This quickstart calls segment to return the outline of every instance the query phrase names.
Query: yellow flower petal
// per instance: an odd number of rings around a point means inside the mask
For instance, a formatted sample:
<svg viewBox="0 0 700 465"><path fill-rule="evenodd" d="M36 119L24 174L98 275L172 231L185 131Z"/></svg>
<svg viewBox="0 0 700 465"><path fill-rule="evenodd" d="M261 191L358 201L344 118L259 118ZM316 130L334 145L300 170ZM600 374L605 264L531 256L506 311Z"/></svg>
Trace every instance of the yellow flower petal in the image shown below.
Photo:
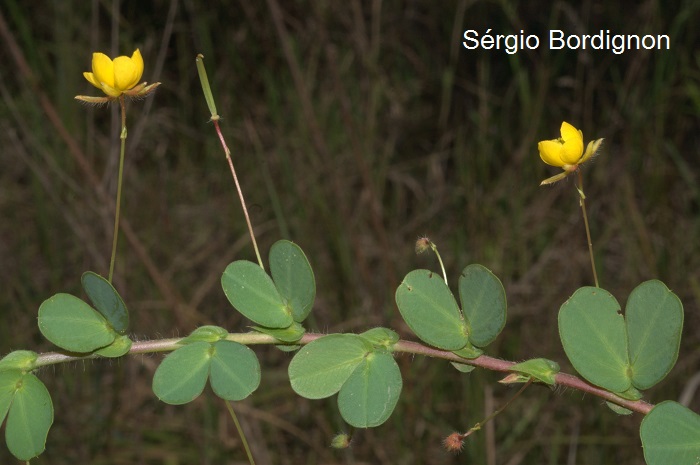
<svg viewBox="0 0 700 465"><path fill-rule="evenodd" d="M97 52L93 53L92 68L94 79L100 83L100 87L104 84L112 88L115 86L114 77L114 67L113 62L107 55Z"/></svg>
<svg viewBox="0 0 700 465"><path fill-rule="evenodd" d="M562 160L560 155L563 147L562 143L558 140L546 140L538 143L538 148L541 159L547 164L553 166L561 167L565 164Z"/></svg>
<svg viewBox="0 0 700 465"><path fill-rule="evenodd" d="M564 164L576 164L581 158L583 154L583 138L582 131L577 130L574 126L564 121L560 129L561 134L561 138L563 141L562 149L559 156Z"/></svg>
<svg viewBox="0 0 700 465"><path fill-rule="evenodd" d="M83 74L84 76L91 84L99 89L103 89L102 88L100 84L95 78L92 72L84 72Z"/></svg>
<svg viewBox="0 0 700 465"><path fill-rule="evenodd" d="M115 89L122 91L128 90L134 87L139 81L143 72L143 61L140 53L137 48L132 57L120 56L114 59L114 75Z"/></svg>

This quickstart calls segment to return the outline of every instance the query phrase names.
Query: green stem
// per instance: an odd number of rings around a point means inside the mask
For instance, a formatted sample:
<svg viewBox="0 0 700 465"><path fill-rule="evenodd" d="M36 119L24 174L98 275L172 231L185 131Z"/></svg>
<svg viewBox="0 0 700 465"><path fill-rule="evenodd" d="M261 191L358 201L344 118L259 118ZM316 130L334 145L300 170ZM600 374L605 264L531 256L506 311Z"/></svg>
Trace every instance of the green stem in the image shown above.
<svg viewBox="0 0 700 465"><path fill-rule="evenodd" d="M122 127L120 137L121 142L120 147L120 154L118 174L117 193L116 197L115 216L112 248L108 280L111 283L113 279L117 248L119 231L119 224L121 203L123 172L125 153L125 144L127 136L125 98L123 94L119 98L121 113L121 125Z"/></svg>
<svg viewBox="0 0 700 465"><path fill-rule="evenodd" d="M590 259L591 263L594 282L595 287L600 287L599 284L596 268L591 237L589 224L586 211L585 202L585 196L583 190L583 184L581 171L579 168L578 173L578 180L579 182L577 188L580 198L580 204L584 221L588 245Z"/></svg>
<svg viewBox="0 0 700 465"><path fill-rule="evenodd" d="M225 401L228 410L234 422L236 428L240 436L250 464L255 465L255 462L250 449L245 435L235 413L230 401Z"/></svg>
<svg viewBox="0 0 700 465"><path fill-rule="evenodd" d="M436 244L429 240L429 244L431 249L435 254L439 262L445 284L448 285L448 281L445 268L437 247Z"/></svg>

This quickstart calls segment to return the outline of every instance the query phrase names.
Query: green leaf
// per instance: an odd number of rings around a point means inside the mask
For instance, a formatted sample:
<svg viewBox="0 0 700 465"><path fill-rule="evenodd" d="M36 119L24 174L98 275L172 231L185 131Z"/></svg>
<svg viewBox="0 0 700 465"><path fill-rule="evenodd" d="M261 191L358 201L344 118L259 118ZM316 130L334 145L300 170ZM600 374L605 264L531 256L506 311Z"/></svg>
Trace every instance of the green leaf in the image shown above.
<svg viewBox="0 0 700 465"><path fill-rule="evenodd" d="M648 465L698 465L700 458L700 416L682 405L672 401L665 401L656 405L642 421L640 429L640 434L643 447L645 460Z"/></svg>
<svg viewBox="0 0 700 465"><path fill-rule="evenodd" d="M415 334L426 343L445 350L456 350L465 346L468 342L468 329L457 303L449 289L440 276L428 270L415 270L408 273L396 291L395 299L400 312L403 318Z"/></svg>
<svg viewBox="0 0 700 465"><path fill-rule="evenodd" d="M527 375L544 383L552 386L556 384L555 379L560 370L559 364L551 360L540 358L532 359L511 366L509 370L513 372Z"/></svg>
<svg viewBox="0 0 700 465"><path fill-rule="evenodd" d="M469 328L469 339L472 344L478 347L484 347L492 342L502 330L505 325L507 308L505 291L501 282L491 271L479 264L473 264L464 268L459 279L459 293L463 311Z"/></svg>
<svg viewBox="0 0 700 465"><path fill-rule="evenodd" d="M359 334L363 338L375 347L382 347L388 349L399 341L399 335L393 330L381 327L376 327Z"/></svg>
<svg viewBox="0 0 700 465"><path fill-rule="evenodd" d="M52 343L68 351L83 353L90 352L113 343L117 335L104 317L85 302L69 294L59 293L44 301L40 307L38 322L41 333Z"/></svg>
<svg viewBox="0 0 700 465"><path fill-rule="evenodd" d="M369 354L355 369L339 391L338 404L341 415L346 422L355 427L362 428L375 427L380 425L386 421L394 410L402 389L402 380L399 368L391 354L383 351L379 351Z"/></svg>
<svg viewBox="0 0 700 465"><path fill-rule="evenodd" d="M210 380L211 386L215 394L225 400L237 401L246 398L259 386L261 377L261 369L257 358L254 352L246 346L232 341L221 340L213 344L213 355L211 359Z"/></svg>
<svg viewBox="0 0 700 465"><path fill-rule="evenodd" d="M453 351L453 353L463 358L470 359L474 359L482 355L483 355L483 350L479 349L468 343L466 346L458 350Z"/></svg>
<svg viewBox="0 0 700 465"><path fill-rule="evenodd" d="M613 403L608 401L605 402L609 409L611 410L618 415L625 415L623 416L629 415L633 413L634 412L630 410Z"/></svg>
<svg viewBox="0 0 700 465"><path fill-rule="evenodd" d="M291 313L287 308L280 294L272 280L259 265L248 261L236 261L228 265L221 278L221 283L225 294L232 305L243 315L258 325L273 328L287 328L292 324L293 320Z"/></svg>
<svg viewBox="0 0 700 465"><path fill-rule="evenodd" d="M120 335L116 337L113 343L94 352L98 355L109 358L115 358L120 357L128 353L132 345L132 342L127 335Z"/></svg>
<svg viewBox="0 0 700 465"><path fill-rule="evenodd" d="M331 396L340 390L342 386L357 367L374 348L359 336L352 334L333 334L315 340L304 346L296 353L289 366L288 373L293 390L300 395L309 399L319 399Z"/></svg>
<svg viewBox="0 0 700 465"><path fill-rule="evenodd" d="M450 362L451 365L460 372L463 373L469 373L473 371L476 367L472 365L465 364L456 362Z"/></svg>
<svg viewBox="0 0 700 465"><path fill-rule="evenodd" d="M302 249L296 244L286 240L279 240L271 247L269 256L270 270L273 280L280 294L288 303L295 321L301 323L307 317L311 310L315 299L316 289L314 273Z"/></svg>
<svg viewBox="0 0 700 465"><path fill-rule="evenodd" d="M0 371L12 370L16 369L25 372L33 370L38 356L36 352L25 350L17 350L8 354L0 360Z"/></svg>
<svg viewBox="0 0 700 465"><path fill-rule="evenodd" d="M192 333L180 341L180 344L189 344L195 342L206 342L213 343L224 339L228 336L228 332L226 329L216 326L210 325L206 325L195 329Z"/></svg>
<svg viewBox="0 0 700 465"><path fill-rule="evenodd" d="M152 388L157 397L163 402L173 405L178 405L190 402L201 394L208 378L211 361L212 344L205 342L195 342L177 349L164 358L163 362L158 366L153 379Z"/></svg>
<svg viewBox="0 0 700 465"><path fill-rule="evenodd" d="M27 461L43 452L48 432L53 422L53 407L50 395L44 384L33 374L24 374L21 379L20 385L15 393L7 416L6 431L6 442L11 453L20 460Z"/></svg>
<svg viewBox="0 0 700 465"><path fill-rule="evenodd" d="M103 315L116 331L123 335L129 327L129 316L127 308L123 300L111 283L101 276L91 271L87 271L82 275L81 282L84 290L97 310Z"/></svg>
<svg viewBox="0 0 700 465"><path fill-rule="evenodd" d="M567 356L576 370L591 383L614 392L626 391L632 385L628 371L627 338L624 319L620 312L619 304L610 293L600 288L592 287L584 287L579 289L561 306L559 314L559 331L563 346Z"/></svg>
<svg viewBox="0 0 700 465"><path fill-rule="evenodd" d="M683 308L680 299L665 286L661 281L652 280L643 283L636 287L629 296L626 308L625 315L629 345L629 357L632 369L632 383L639 389L648 389L663 379L673 367L678 357L683 323Z"/></svg>
<svg viewBox="0 0 700 465"><path fill-rule="evenodd" d="M10 370L0 371L0 425L2 424L9 409L16 391L24 375L24 373L18 369L12 369Z"/></svg>
<svg viewBox="0 0 700 465"><path fill-rule="evenodd" d="M305 329L298 322L294 322L289 328L269 328L257 326L252 327L257 331L269 335L285 343L292 343L298 341L305 333Z"/></svg>

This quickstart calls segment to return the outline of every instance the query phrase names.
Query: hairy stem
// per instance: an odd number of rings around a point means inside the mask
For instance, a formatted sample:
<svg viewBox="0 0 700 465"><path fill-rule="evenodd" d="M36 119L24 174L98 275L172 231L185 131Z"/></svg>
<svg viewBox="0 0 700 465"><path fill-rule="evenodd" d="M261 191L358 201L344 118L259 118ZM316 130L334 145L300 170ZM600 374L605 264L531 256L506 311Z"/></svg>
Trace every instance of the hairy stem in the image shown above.
<svg viewBox="0 0 700 465"><path fill-rule="evenodd" d="M515 362L504 360L483 355L473 359L467 359L460 357L452 352L436 349L416 342L400 340L393 347L393 353L416 354L474 366L497 372L509 373ZM555 378L555 383L560 386L566 387L596 396L625 408L645 415L650 412L654 405L641 400L633 401L619 397L613 393L593 385L575 376L564 373L558 373ZM169 352L181 347L182 338L154 340L134 342L129 352L131 354L141 354L161 352ZM54 352L39 354L34 366L37 368L50 365L89 359L102 358L96 355L77 356ZM250 332L248 333L230 333L225 339L247 345L264 345L279 344L280 341L271 336L260 333ZM327 335L307 332L296 344L304 345Z"/></svg>

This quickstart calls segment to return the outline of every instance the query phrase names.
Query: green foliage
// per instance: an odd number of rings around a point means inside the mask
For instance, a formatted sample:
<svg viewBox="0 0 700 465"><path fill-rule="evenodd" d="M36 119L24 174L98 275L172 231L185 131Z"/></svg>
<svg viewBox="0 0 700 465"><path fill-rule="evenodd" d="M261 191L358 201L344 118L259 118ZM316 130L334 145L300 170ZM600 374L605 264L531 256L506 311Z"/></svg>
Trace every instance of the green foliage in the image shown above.
<svg viewBox="0 0 700 465"><path fill-rule="evenodd" d="M465 346L468 342L468 327L454 297L448 287L440 276L428 270L415 270L408 273L396 291L396 302L399 310L404 320L415 334L426 343L445 350L457 350Z"/></svg>
<svg viewBox="0 0 700 465"><path fill-rule="evenodd" d="M512 371L526 376L523 381L533 378L546 384L553 386L556 384L555 378L560 370L559 364L551 360L540 358L536 358L513 365L510 369Z"/></svg>
<svg viewBox="0 0 700 465"><path fill-rule="evenodd" d="M274 334L261 328L257 329L277 337L285 342L292 342L298 340L300 326L293 324L302 322L308 315L313 305L316 290L313 272L307 258L299 247L290 241L280 240L273 245L270 252L270 261L271 277L258 265L248 261L237 261L228 265L221 279L221 283L228 300L239 312L252 321L268 329L288 329Z"/></svg>
<svg viewBox="0 0 700 465"><path fill-rule="evenodd" d="M311 399L321 399L339 393L338 404L341 415L351 426L367 428L380 425L391 415L397 403L402 387L402 379L399 369L390 352L382 347L375 347L371 341L380 342L380 346L384 345L385 341L393 339L393 335L382 328L376 328L367 337L351 334L336 334L323 337L313 341L301 348L290 363L288 371L292 387L299 395Z"/></svg>
<svg viewBox="0 0 700 465"><path fill-rule="evenodd" d="M93 272L87 271L82 275L81 280L83 288L95 307L107 320L115 331L121 334L125 333L129 325L129 316L126 305L116 290L108 280Z"/></svg>
<svg viewBox="0 0 700 465"><path fill-rule="evenodd" d="M19 370L25 372L29 371L35 368L35 363L37 359L38 355L36 352L25 350L17 350L8 354L0 360L0 372L8 370Z"/></svg>
<svg viewBox="0 0 700 465"><path fill-rule="evenodd" d="M53 405L48 391L42 382L31 373L25 373L19 370L0 371L0 424L7 416L6 427L6 441L8 448L13 455L20 460L28 460L41 454L44 450L48 432L53 422Z"/></svg>
<svg viewBox="0 0 700 465"><path fill-rule="evenodd" d="M110 345L118 335L107 321L103 315L78 298L64 293L58 293L45 301L40 305L38 322L40 331L46 339L63 349L71 352L86 353Z"/></svg>
<svg viewBox="0 0 700 465"><path fill-rule="evenodd" d="M489 270L477 263L464 268L459 280L459 292L462 305L461 311L449 288L439 276L429 270L414 270L406 276L396 292L396 302L403 318L416 335L427 343L439 348L452 351L466 358L474 358L482 353L475 347L484 347L493 341L504 327L506 318L506 301L505 292L501 283Z"/></svg>
<svg viewBox="0 0 700 465"><path fill-rule="evenodd" d="M378 426L385 422L393 412L399 398L402 388L402 377L398 366L390 353L382 351L369 353L355 369L339 391L338 404L340 412L344 420L354 427L365 428Z"/></svg>
<svg viewBox="0 0 700 465"><path fill-rule="evenodd" d="M372 345L359 335L349 334L333 334L314 340L300 349L289 364L288 372L291 385L295 392L308 399L319 399L328 397L338 392L356 368L373 349Z"/></svg>
<svg viewBox="0 0 700 465"><path fill-rule="evenodd" d="M235 261L227 266L221 279L221 283L225 294L232 306L247 318L260 325L273 328L285 328L291 325L293 321L290 308L288 308L270 276L257 264L247 261Z"/></svg>
<svg viewBox="0 0 700 465"><path fill-rule="evenodd" d="M298 245L286 240L281 240L273 244L269 254L270 270L272 278L281 296L285 299L295 321L299 323L305 320L312 308L315 299L316 289L314 274L310 265L304 253Z"/></svg>
<svg viewBox="0 0 700 465"><path fill-rule="evenodd" d="M303 326L297 322L293 322L288 328L269 328L258 326L252 327L257 331L269 335L276 338L281 342L286 344L293 343L299 340L305 333Z"/></svg>
<svg viewBox="0 0 700 465"><path fill-rule="evenodd" d="M640 434L643 446L645 460L648 465L697 465L700 460L700 416L687 408L673 401L665 401L656 405L642 421L640 429Z"/></svg>
<svg viewBox="0 0 700 465"><path fill-rule="evenodd" d="M632 291L627 302L625 316L628 336L630 365L634 387L641 390L648 389L664 378L675 364L678 356L684 317L682 304L679 298L666 287L660 280L650 280L639 285Z"/></svg>
<svg viewBox="0 0 700 465"><path fill-rule="evenodd" d="M459 293L463 311L469 328L469 340L474 346L485 347L495 339L505 326L507 305L505 291L501 282L491 271L479 264L471 264L464 268L459 279Z"/></svg>
<svg viewBox="0 0 700 465"><path fill-rule="evenodd" d="M204 341L191 342L177 349L168 355L159 366L153 378L152 389L162 402L177 405L189 403L201 394L208 378L216 395L227 400L240 400L250 395L259 385L261 373L259 363L253 351L243 345L232 341L220 340L212 343Z"/></svg>
<svg viewBox="0 0 700 465"><path fill-rule="evenodd" d="M638 390L647 389L663 379L677 360L683 321L683 312L680 300L661 281L651 280L643 283L633 290L626 307L626 321L616 299L608 292L600 288L586 287L579 289L562 306L559 313L559 326L561 339L566 353L576 370L585 378L592 383L631 399L640 398Z"/></svg>

